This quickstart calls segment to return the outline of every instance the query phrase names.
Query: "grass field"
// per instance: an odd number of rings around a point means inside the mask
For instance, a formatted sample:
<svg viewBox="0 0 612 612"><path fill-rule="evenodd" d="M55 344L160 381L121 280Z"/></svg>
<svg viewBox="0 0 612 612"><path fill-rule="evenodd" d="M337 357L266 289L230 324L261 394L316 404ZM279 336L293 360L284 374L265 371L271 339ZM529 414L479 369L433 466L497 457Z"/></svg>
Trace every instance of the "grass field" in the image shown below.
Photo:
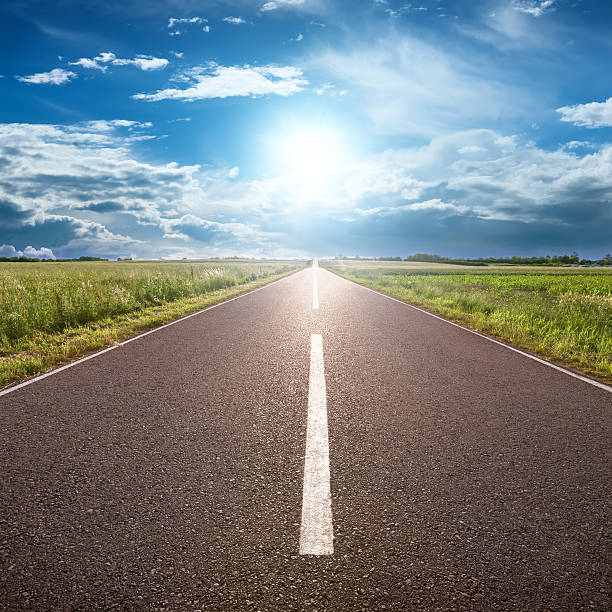
<svg viewBox="0 0 612 612"><path fill-rule="evenodd" d="M140 332L272 281L304 266L307 262L287 261L231 261L158 262L141 262L0 263L0 387L41 371L92 350L100 348Z"/></svg>
<svg viewBox="0 0 612 612"><path fill-rule="evenodd" d="M612 268L582 268L507 266L474 267L410 262L333 261L321 261L320 265L349 279L506 341L514 345L610 382L612 378Z"/></svg>

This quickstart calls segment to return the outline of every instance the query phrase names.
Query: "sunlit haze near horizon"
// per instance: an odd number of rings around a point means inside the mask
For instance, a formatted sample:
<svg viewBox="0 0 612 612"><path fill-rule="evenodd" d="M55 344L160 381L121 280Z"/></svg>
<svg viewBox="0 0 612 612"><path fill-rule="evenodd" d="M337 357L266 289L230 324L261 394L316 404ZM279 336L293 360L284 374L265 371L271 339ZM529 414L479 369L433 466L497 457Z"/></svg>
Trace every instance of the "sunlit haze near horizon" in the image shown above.
<svg viewBox="0 0 612 612"><path fill-rule="evenodd" d="M597 258L612 250L612 3L598 0L424 0L414 3L392 0L286 0L48 1L9 0L0 7L0 256L194 258L214 256L291 257L349 255L398 257L421 251L453 257L556 255L576 251L583 257Z"/></svg>

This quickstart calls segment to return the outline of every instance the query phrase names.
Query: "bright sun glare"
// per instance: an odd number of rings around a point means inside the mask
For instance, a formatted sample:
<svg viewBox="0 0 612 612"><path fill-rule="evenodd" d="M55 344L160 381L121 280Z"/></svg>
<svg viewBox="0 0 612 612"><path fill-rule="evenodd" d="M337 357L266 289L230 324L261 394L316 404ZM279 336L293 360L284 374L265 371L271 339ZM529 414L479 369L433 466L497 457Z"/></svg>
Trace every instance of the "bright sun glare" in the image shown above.
<svg viewBox="0 0 612 612"><path fill-rule="evenodd" d="M318 128L304 128L293 130L281 136L277 145L279 166L303 186L304 183L308 184L311 190L320 186L333 174L339 171L349 158L349 150L345 140L340 132L332 128Z"/></svg>

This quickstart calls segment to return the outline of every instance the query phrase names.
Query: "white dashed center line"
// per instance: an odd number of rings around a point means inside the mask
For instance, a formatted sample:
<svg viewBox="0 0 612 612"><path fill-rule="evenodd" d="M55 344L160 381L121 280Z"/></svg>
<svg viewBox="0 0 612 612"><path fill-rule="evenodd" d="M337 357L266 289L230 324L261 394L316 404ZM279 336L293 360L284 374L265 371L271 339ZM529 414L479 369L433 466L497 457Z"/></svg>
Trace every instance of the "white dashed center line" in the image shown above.
<svg viewBox="0 0 612 612"><path fill-rule="evenodd" d="M312 265L313 283L313 309L319 309L318 290L318 261L314 260Z"/></svg>
<svg viewBox="0 0 612 612"><path fill-rule="evenodd" d="M306 452L304 470L302 516L299 554L304 555L333 555L333 526L331 501L327 413L322 338L320 334L312 334L311 339L311 352L309 386Z"/></svg>

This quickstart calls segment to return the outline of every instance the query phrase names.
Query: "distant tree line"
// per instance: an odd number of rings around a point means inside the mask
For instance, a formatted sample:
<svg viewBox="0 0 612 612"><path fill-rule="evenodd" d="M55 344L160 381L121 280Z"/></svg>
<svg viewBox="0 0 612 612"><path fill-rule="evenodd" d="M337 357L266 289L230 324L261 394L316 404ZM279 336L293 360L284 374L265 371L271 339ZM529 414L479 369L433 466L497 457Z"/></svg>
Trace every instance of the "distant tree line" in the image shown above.
<svg viewBox="0 0 612 612"><path fill-rule="evenodd" d="M612 254L608 253L600 259L594 260L579 257L578 252L574 252L569 255L565 255L525 257L514 256L506 258L483 257L475 258L453 258L441 256L436 254L416 253L402 258L398 256L370 257L336 255L335 260L403 261L442 263L458 265L483 266L490 264L544 265L557 265L612 266ZM23 256L13 256L11 257L0 257L0 262L83 262L110 261L106 258L90 256L81 256L77 258L61 258L53 259L35 258ZM214 257L209 259L223 260L252 259L235 256L230 257ZM118 257L116 261L132 261L132 257Z"/></svg>
<svg viewBox="0 0 612 612"><path fill-rule="evenodd" d="M387 261L406 261L440 263L445 263L457 265L483 266L490 264L548 265L580 265L591 266L595 265L606 266L612 266L612 254L606 254L603 258L595 260L580 258L577 252L574 252L569 255L564 255L528 257L522 257L514 256L506 258L483 257L475 258L453 258L441 256L436 254L416 253L402 258L398 256L379 257L373 258L361 257L357 255L353 257L349 257L342 255L337 255L335 259L345 259Z"/></svg>
<svg viewBox="0 0 612 612"><path fill-rule="evenodd" d="M83 261L87 262L94 261L108 261L108 259L98 257L90 256L82 256L78 258L49 259L43 258L35 258L23 256L14 256L12 257L0 257L0 262L74 262Z"/></svg>

